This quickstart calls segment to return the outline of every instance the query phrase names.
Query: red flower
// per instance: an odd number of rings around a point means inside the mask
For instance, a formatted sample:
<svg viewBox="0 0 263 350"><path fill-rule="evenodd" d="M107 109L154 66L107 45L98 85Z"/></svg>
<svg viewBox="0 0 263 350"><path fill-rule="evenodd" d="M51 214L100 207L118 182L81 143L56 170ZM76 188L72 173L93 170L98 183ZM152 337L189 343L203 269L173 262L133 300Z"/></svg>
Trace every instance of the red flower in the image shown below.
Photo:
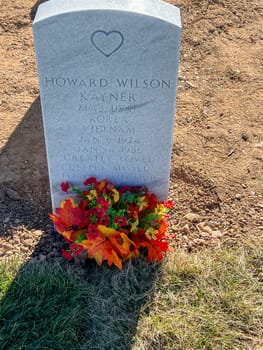
<svg viewBox="0 0 263 350"><path fill-rule="evenodd" d="M86 179L83 184L86 186L91 185L89 184L94 184L94 186L97 182L96 178L95 177L91 177L87 179Z"/></svg>
<svg viewBox="0 0 263 350"><path fill-rule="evenodd" d="M118 216L114 219L114 223L117 225L122 227L123 226L127 226L128 222L127 223L127 219L126 217L122 217Z"/></svg>
<svg viewBox="0 0 263 350"><path fill-rule="evenodd" d="M130 186L129 191L133 193L137 193L141 192L145 190L147 191L148 190L144 187L140 186L135 186L137 187L131 187Z"/></svg>
<svg viewBox="0 0 263 350"><path fill-rule="evenodd" d="M100 197L96 199L97 203L100 207L106 209L107 211L109 207L109 203L102 198L101 199Z"/></svg>
<svg viewBox="0 0 263 350"><path fill-rule="evenodd" d="M67 182L62 182L60 186L61 186L61 190L66 193L68 193L69 185L69 183Z"/></svg>
<svg viewBox="0 0 263 350"><path fill-rule="evenodd" d="M97 225L101 225L108 226L110 224L110 220L108 216L106 214L105 216L99 217L96 223Z"/></svg>
<svg viewBox="0 0 263 350"><path fill-rule="evenodd" d="M167 208L172 209L174 206L174 202L171 200L166 200L168 201L163 201L163 205Z"/></svg>
<svg viewBox="0 0 263 350"><path fill-rule="evenodd" d="M112 191L114 189L114 185L110 182L108 182L106 188L108 189L106 190Z"/></svg>
<svg viewBox="0 0 263 350"><path fill-rule="evenodd" d="M119 190L119 193L122 194L126 192L128 192L130 187L126 186L122 186Z"/></svg>
<svg viewBox="0 0 263 350"><path fill-rule="evenodd" d="M156 208L157 204L157 198L155 194L151 194L147 192L145 196L148 203L148 209L152 209Z"/></svg>
<svg viewBox="0 0 263 350"><path fill-rule="evenodd" d="M128 214L129 217L132 218L137 217L138 215L138 210L139 209L135 208L131 203L128 208L129 213Z"/></svg>
<svg viewBox="0 0 263 350"><path fill-rule="evenodd" d="M94 208L94 214L92 214L96 216L96 218L100 219L98 218L104 217L107 211L107 209L98 207L96 208Z"/></svg>
<svg viewBox="0 0 263 350"><path fill-rule="evenodd" d="M81 254L82 253L84 249L83 246L75 243L71 243L73 244L70 244L70 249L73 254L73 255L77 256Z"/></svg>
<svg viewBox="0 0 263 350"><path fill-rule="evenodd" d="M99 182L96 182L96 184L94 184L95 188L97 191L97 192L102 193L100 192L104 193L105 191L105 187L107 184L107 179L104 179Z"/></svg>
<svg viewBox="0 0 263 350"><path fill-rule="evenodd" d="M87 237L91 240L95 240L99 235L99 231L96 225L89 225L87 229Z"/></svg>
<svg viewBox="0 0 263 350"><path fill-rule="evenodd" d="M73 257L70 253L70 252L63 249L62 250L62 255L65 259L70 261L71 259L72 261Z"/></svg>

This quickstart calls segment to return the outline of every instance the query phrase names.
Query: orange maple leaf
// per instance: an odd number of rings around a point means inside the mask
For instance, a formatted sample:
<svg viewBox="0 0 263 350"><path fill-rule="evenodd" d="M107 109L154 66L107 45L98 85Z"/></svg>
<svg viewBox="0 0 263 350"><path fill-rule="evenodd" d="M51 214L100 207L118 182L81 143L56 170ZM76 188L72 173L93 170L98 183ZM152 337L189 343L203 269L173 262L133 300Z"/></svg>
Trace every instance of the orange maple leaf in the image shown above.
<svg viewBox="0 0 263 350"><path fill-rule="evenodd" d="M66 240L71 241L73 240L72 235L74 232L73 230L66 230L62 232L59 231L56 225L57 232L58 231Z"/></svg>
<svg viewBox="0 0 263 350"><path fill-rule="evenodd" d="M124 232L120 232L112 228L104 226L105 225L98 225L98 229L103 236L107 237L110 241L112 245L113 249L114 249L123 257L131 253L130 248L130 247L135 245L128 237Z"/></svg>
<svg viewBox="0 0 263 350"><path fill-rule="evenodd" d="M135 246L134 242L133 242L129 239L125 233L121 232L120 234L119 232L119 236L113 236L109 238L112 245L118 252L123 258L131 253L130 247L131 249L131 246Z"/></svg>
<svg viewBox="0 0 263 350"><path fill-rule="evenodd" d="M152 262L156 260L161 261L163 258L163 252L165 252L169 250L169 244L166 242L161 240L164 238L164 233L158 233L157 235L157 239L148 239L146 238L141 240L140 245L142 247L146 247L148 250L148 262Z"/></svg>
<svg viewBox="0 0 263 350"><path fill-rule="evenodd" d="M113 249L110 255L109 254L107 261L108 259L108 263L110 267L113 264L119 268L121 271L122 267L122 261L114 250Z"/></svg>
<svg viewBox="0 0 263 350"><path fill-rule="evenodd" d="M115 230L115 229L108 227L104 225L99 225L97 226L99 231L103 236L107 237L116 236L120 234L120 232Z"/></svg>
<svg viewBox="0 0 263 350"><path fill-rule="evenodd" d="M122 261L116 252L113 248L111 243L109 239L101 234L99 234L95 240L84 240L83 239L82 244L87 251L88 251L88 255L90 258L94 258L98 264L98 265L102 265L102 261L107 260L110 267L113 263L114 264L120 269L122 269Z"/></svg>
<svg viewBox="0 0 263 350"><path fill-rule="evenodd" d="M56 210L56 214L50 214L50 218L54 223L58 232L61 233L68 230L69 229L74 225L79 226L79 227L83 226L83 219L82 210L78 207L76 205L73 199L74 198L69 197L69 198L61 203L61 208L57 208Z"/></svg>

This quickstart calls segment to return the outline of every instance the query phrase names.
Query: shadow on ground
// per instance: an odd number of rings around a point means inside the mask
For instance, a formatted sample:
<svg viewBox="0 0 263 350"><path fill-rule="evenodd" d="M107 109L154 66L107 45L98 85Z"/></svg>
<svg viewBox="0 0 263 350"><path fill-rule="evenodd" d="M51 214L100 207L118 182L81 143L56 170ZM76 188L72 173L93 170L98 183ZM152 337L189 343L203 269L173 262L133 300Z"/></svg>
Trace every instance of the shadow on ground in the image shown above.
<svg viewBox="0 0 263 350"><path fill-rule="evenodd" d="M126 263L122 271L104 266L100 268L91 261L88 267L84 270L80 267L69 265L65 263L33 263L29 262L22 267L0 302L0 350L35 350L39 349L62 350L68 349L83 350L95 349L100 350L108 350L112 349L125 350L131 350L139 317L142 309L147 313L147 305L153 296L156 278L160 272L160 266L147 264L142 258L132 262ZM0 270L4 270L0 263Z"/></svg>
<svg viewBox="0 0 263 350"><path fill-rule="evenodd" d="M43 229L47 223L47 214L51 209L47 164L46 157L40 105L40 100L38 97L30 107L20 123L9 139L8 142L0 154L0 224L0 233L7 232L14 227L23 225L35 229Z"/></svg>
<svg viewBox="0 0 263 350"><path fill-rule="evenodd" d="M49 187L47 166L44 137L42 122L42 117L39 96L32 104L16 129L10 137L0 156L0 168L1 166L0 183L2 186L11 187L16 193L6 192L7 196L11 199L17 200L22 197L33 201L38 205L46 205L49 198Z"/></svg>
<svg viewBox="0 0 263 350"><path fill-rule="evenodd" d="M122 271L104 266L100 269L92 260L85 269L78 265L71 265L61 260L60 248L65 244L61 236L55 235L47 214L51 211L47 166L39 97L30 107L19 125L0 154L0 166L3 171L0 175L0 239L12 245L12 256L17 241L23 249L26 245L24 237L25 232L30 238L31 250L29 259L18 271L14 279L7 289L9 264L0 262L0 297L3 293L0 303L0 350L27 350L104 349L130 349L136 332L137 322L142 308L145 310L154 290L155 281L159 273L160 265L149 265L142 259L132 262L126 263ZM37 229L40 235L36 241L34 236Z"/></svg>

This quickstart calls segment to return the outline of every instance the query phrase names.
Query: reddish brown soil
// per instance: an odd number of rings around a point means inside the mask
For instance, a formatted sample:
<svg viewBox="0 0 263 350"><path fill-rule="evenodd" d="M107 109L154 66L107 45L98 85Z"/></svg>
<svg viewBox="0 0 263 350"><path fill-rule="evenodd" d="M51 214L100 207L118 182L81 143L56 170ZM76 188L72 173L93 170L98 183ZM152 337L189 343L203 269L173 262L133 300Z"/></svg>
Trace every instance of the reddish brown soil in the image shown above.
<svg viewBox="0 0 263 350"><path fill-rule="evenodd" d="M228 242L235 244L238 240L263 233L263 163L262 74L262 1L228 0L179 0L169 2L181 7L183 19L183 35L177 104L177 110L172 163L170 197L175 200L176 206L171 219L171 231L176 233L175 245L191 250L200 246L216 246ZM57 247L62 244L60 238L52 234L52 227L47 216L51 209L37 76L31 26L37 3L32 0L0 0L1 5L0 22L0 81L1 85L0 100L0 257L16 254L28 256L32 253L42 259L46 256L58 256Z"/></svg>

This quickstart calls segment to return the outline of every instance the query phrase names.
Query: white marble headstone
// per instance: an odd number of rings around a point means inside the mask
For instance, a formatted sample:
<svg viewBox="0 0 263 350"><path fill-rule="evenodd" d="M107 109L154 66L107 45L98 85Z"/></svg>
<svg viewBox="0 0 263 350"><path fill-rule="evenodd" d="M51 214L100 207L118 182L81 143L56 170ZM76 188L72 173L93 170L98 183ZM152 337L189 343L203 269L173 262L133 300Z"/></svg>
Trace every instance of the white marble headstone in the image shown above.
<svg viewBox="0 0 263 350"><path fill-rule="evenodd" d="M33 26L39 78L43 119L53 208L59 206L61 198L60 183L65 180L80 185L87 177L94 176L100 179L106 178L118 185L145 185L162 200L167 197L169 181L179 57L181 28L179 9L167 3L157 0L51 0L39 6Z"/></svg>

